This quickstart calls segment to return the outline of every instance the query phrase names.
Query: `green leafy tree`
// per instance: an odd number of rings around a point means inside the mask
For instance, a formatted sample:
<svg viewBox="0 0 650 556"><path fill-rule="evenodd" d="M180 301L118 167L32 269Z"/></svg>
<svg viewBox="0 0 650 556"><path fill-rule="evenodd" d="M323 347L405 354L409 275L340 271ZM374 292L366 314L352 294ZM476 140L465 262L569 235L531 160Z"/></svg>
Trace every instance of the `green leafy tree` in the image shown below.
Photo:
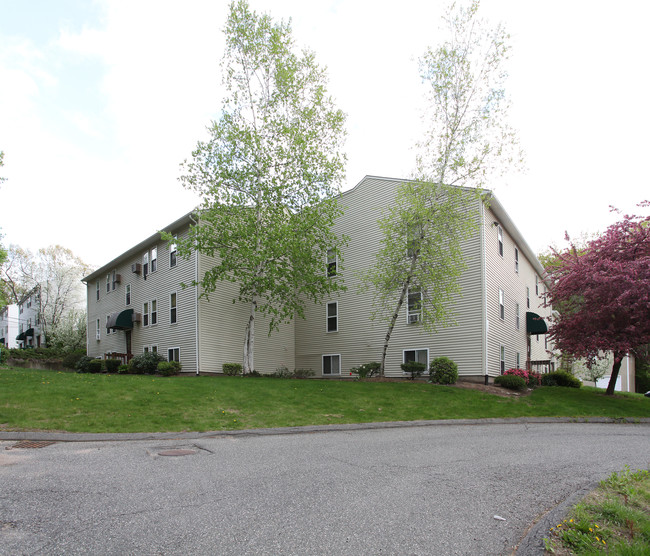
<svg viewBox="0 0 650 556"><path fill-rule="evenodd" d="M308 51L296 52L289 22L275 22L268 16L252 12L245 1L231 3L225 30L226 48L223 63L223 79L227 93L218 119L210 127L211 140L198 143L191 160L184 163L183 186L200 193L199 224L192 228L186 242L179 241L179 252L186 255L194 250L216 258L217 263L201 277L199 283L205 296L214 291L224 279L240 286L236 300L251 306L244 337L243 373L254 370L255 319L258 312L270 317L270 333L281 323L303 315L305 300L319 301L342 287L338 280L327 276L325 264L328 249L339 250L346 240L332 234L331 227L341 211L336 200L344 170L345 157L342 153L345 117L326 92L326 73L316 63L314 54Z"/></svg>
<svg viewBox="0 0 650 556"><path fill-rule="evenodd" d="M516 134L507 122L508 103L503 87L506 76L503 66L509 52L508 37L501 25L493 28L477 17L479 2L474 2L467 8L451 7L445 18L450 37L436 49L428 49L420 61L421 76L428 90L428 107L425 113L428 130L420 144L414 180L400 185L394 204L384 213L379 223L383 235L382 246L375 266L364 275L364 282L376 291L375 314L388 323L381 361L381 375L385 370L385 360L390 340L402 306L407 303L411 315L427 330L435 331L438 326L453 323L453 311L450 302L458 291L458 279L464 268L462 242L477 228L478 202L485 201L483 188L489 180L522 161Z"/></svg>

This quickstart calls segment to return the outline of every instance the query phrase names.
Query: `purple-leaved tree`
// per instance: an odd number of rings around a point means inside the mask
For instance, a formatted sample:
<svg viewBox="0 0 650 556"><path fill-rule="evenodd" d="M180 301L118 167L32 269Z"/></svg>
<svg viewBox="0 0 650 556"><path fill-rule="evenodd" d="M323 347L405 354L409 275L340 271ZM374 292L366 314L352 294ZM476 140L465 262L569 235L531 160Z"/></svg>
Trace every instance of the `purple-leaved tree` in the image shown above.
<svg viewBox="0 0 650 556"><path fill-rule="evenodd" d="M599 237L588 242L585 248L579 250L572 243L566 251L553 250L557 263L547 267L547 275L552 284L546 299L547 306L552 305L557 311L552 319L552 325L549 332L557 348L574 356L586 358L588 363L596 360L600 352L612 351L614 359L611 375L606 394L613 395L622 360L628 352L634 354L637 348L650 342L650 216L624 215L620 221L612 225ZM650 202L644 201L640 206L649 208Z"/></svg>

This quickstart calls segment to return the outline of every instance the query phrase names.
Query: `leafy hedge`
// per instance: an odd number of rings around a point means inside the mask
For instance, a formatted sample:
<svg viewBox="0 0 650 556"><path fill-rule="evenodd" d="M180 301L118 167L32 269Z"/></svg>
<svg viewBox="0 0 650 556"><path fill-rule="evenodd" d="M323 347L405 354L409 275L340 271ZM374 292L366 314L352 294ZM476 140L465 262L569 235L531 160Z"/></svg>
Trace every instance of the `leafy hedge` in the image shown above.
<svg viewBox="0 0 650 556"><path fill-rule="evenodd" d="M416 361L410 361L400 365L403 371L410 374L410 379L413 380L418 377L422 375L426 367L425 363L421 363Z"/></svg>
<svg viewBox="0 0 650 556"><path fill-rule="evenodd" d="M350 369L351 372L357 374L359 379L370 378L378 374L382 365L378 362L369 362Z"/></svg>
<svg viewBox="0 0 650 556"><path fill-rule="evenodd" d="M159 354L152 352L147 352L133 357L129 362L128 367L130 374L155 374L159 363L166 360Z"/></svg>
<svg viewBox="0 0 650 556"><path fill-rule="evenodd" d="M438 384L455 384L458 379L458 368L456 363L452 360L446 357L438 357L431 361L429 368L429 375L431 382Z"/></svg>
<svg viewBox="0 0 650 556"><path fill-rule="evenodd" d="M542 376L541 382L542 386L554 386L565 387L580 388L582 384L580 380L566 371L554 371L556 372L547 373Z"/></svg>
<svg viewBox="0 0 650 556"><path fill-rule="evenodd" d="M526 390L526 382L524 378L520 376L513 374L506 374L495 377L494 382L496 384L512 390Z"/></svg>

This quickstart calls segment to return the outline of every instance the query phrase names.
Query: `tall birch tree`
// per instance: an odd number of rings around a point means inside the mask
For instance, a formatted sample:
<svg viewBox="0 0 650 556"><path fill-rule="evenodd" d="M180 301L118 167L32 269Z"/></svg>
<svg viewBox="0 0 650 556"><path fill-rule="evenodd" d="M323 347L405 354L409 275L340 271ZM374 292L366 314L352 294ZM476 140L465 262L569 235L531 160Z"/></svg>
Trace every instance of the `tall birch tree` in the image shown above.
<svg viewBox="0 0 650 556"><path fill-rule="evenodd" d="M376 265L365 274L365 282L375 289L375 314L388 322L382 353L380 374L384 374L388 346L402 308L406 303L410 322L431 331L454 322L451 300L459 291L458 280L464 268L462 242L475 230L478 223L475 210L477 203L486 201L484 188L487 182L521 159L516 134L506 120L508 104L503 86L506 75L503 67L509 53L508 36L502 26L491 27L478 17L479 1L474 1L466 8L452 5L444 18L449 38L435 49L429 48L420 60L421 77L427 89L427 106L424 115L428 130L419 145L414 180L402 184L398 191L395 204L386 211L379 222L384 237Z"/></svg>
<svg viewBox="0 0 650 556"><path fill-rule="evenodd" d="M219 117L210 127L210 139L197 145L190 160L183 164L182 184L202 196L198 225L192 228L187 241L179 242L179 252L186 255L193 250L215 257L217 262L200 279L202 294L208 296L225 280L238 285L237 301L249 304L249 315L244 333L243 362L244 374L254 370L255 319L258 312L270 317L270 334L279 324L304 315L304 300L319 301L343 286L338 280L327 276L325 264L328 249L340 250L345 238L336 237L330 229L341 211L336 199L344 172L345 157L342 151L345 117L326 90L327 80L325 70L319 67L312 52L296 50L289 22L274 22L269 15L258 15L243 1L232 2L225 30L226 48L222 64L224 85L227 92Z"/></svg>

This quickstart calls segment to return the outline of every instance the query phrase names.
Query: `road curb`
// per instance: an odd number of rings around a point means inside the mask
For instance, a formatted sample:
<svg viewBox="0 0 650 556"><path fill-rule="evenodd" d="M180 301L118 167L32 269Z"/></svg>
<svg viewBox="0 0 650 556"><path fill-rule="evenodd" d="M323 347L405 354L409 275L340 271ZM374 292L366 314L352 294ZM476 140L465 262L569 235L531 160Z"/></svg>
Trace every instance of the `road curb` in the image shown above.
<svg viewBox="0 0 650 556"><path fill-rule="evenodd" d="M348 424L319 425L277 428L195 432L131 433L81 433L34 431L0 431L0 440L12 441L26 440L41 441L74 442L128 441L194 439L228 437L265 436L338 432L364 430L421 427L472 425L511 425L573 423L596 424L633 424L646 425L650 424L650 418L617 418L599 417L579 418L557 417L524 417L522 418L497 418L475 419L435 420L380 422Z"/></svg>

